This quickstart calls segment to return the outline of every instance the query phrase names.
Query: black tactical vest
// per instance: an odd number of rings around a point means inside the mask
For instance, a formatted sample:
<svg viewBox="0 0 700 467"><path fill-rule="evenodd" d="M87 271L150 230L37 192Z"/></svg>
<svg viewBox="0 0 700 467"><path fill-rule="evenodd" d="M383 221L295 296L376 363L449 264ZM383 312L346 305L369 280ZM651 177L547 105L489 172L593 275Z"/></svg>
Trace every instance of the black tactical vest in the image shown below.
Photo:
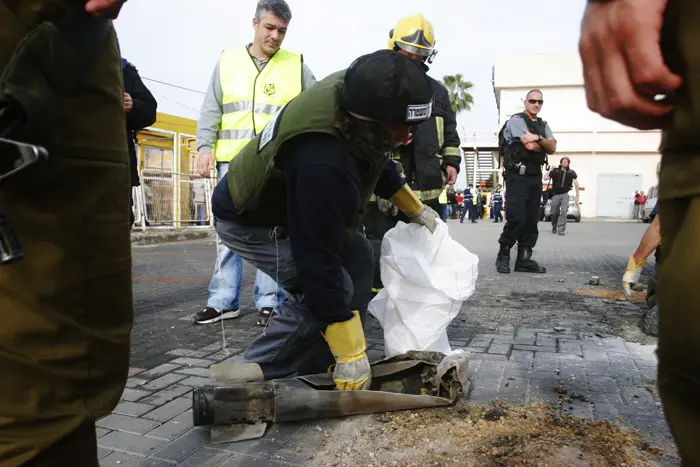
<svg viewBox="0 0 700 467"><path fill-rule="evenodd" d="M524 145L517 138L509 145L512 152L512 159L514 163L520 162L528 166L537 166L537 170L541 166L547 163L547 154L543 151L532 151L525 149ZM539 117L535 120L533 120L525 113L523 112L516 115L521 116L525 122L530 133L544 137L546 136L545 134L546 122Z"/></svg>

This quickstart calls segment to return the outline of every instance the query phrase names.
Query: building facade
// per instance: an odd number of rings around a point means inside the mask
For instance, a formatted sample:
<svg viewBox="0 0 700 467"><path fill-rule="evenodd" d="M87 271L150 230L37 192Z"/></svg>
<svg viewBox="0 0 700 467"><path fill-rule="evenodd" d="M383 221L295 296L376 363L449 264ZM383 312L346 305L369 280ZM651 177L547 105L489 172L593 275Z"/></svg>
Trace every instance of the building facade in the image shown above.
<svg viewBox="0 0 700 467"><path fill-rule="evenodd" d="M500 57L493 68L493 84L499 115L499 128L511 115L523 111L525 98L528 91L534 88L542 90L544 103L540 116L547 121L557 140L557 153L550 158L550 165L557 166L561 157L568 156L571 160L571 167L579 175L581 210L583 217L632 217L634 191L648 192L649 188L657 184L656 167L661 158L658 151L661 135L659 131L640 131L603 118L588 109L583 84L583 74L579 54L549 54Z"/></svg>

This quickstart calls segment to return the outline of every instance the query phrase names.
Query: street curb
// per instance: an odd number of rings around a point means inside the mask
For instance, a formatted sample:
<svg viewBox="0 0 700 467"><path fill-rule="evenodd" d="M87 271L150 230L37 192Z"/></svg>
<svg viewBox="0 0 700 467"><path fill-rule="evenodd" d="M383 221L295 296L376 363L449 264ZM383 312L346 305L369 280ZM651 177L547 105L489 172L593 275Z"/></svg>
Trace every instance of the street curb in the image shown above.
<svg viewBox="0 0 700 467"><path fill-rule="evenodd" d="M143 245L149 245L174 242L194 240L210 238L214 239L216 235L212 227L208 229L176 229L160 230L138 231L131 233L131 244L136 246Z"/></svg>

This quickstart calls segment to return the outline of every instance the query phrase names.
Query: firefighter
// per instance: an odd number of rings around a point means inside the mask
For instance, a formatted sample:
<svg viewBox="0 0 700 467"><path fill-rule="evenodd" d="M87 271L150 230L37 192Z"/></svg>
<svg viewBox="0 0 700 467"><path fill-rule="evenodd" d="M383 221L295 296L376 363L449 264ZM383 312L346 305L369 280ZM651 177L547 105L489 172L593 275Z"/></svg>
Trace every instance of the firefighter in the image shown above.
<svg viewBox="0 0 700 467"><path fill-rule="evenodd" d="M119 401L127 378L132 309L130 225L130 179L120 53L115 30L107 23L104 42L95 39L88 29L68 29L61 37L85 37L83 43L95 44L96 50L68 96L58 98L43 118L21 132L22 141L45 146L50 159L0 186L0 203L13 223L25 254L23 261L0 267L0 350L0 466L91 467L98 466L95 420L110 413ZM0 72L7 73L11 58L20 43L47 20L61 26L66 18L80 18L81 24L90 23L82 11L115 18L123 2L111 0L30 0L14 1L0 0ZM66 70L48 70L46 76L66 78ZM0 160L6 160L9 153L0 149Z"/></svg>
<svg viewBox="0 0 700 467"><path fill-rule="evenodd" d="M404 146L393 154L393 158L401 163L406 181L423 203L429 206L442 215L443 206L438 199L448 185L455 185L461 162L460 140L456 127L456 114L452 108L447 89L433 78L428 76L435 96L431 118L416 126L413 132L411 144ZM436 54L434 32L432 24L420 14L401 18L389 33L388 48L403 54L419 64L427 72ZM367 237L373 245L380 244L385 233L396 225L399 220L408 221L400 212L397 216L388 216L388 222L377 219L385 216L377 206L377 199L373 196L365 212L364 226ZM375 267L379 269L379 255L377 255Z"/></svg>

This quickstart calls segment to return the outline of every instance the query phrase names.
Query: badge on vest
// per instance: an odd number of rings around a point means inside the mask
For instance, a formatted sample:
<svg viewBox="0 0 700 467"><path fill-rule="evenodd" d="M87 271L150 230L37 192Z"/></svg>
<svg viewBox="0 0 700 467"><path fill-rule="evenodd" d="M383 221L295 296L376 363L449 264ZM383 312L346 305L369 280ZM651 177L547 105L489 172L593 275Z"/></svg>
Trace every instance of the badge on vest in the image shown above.
<svg viewBox="0 0 700 467"><path fill-rule="evenodd" d="M424 120L430 117L432 112L432 102L427 104L417 105L409 105L407 108L407 113L406 120L409 121Z"/></svg>
<svg viewBox="0 0 700 467"><path fill-rule="evenodd" d="M273 83L266 83L265 85L264 83L263 91L265 95L270 96L274 95L276 91L275 84Z"/></svg>
<svg viewBox="0 0 700 467"><path fill-rule="evenodd" d="M260 137L258 145L258 153L262 151L265 146L276 137L278 130L279 124L279 119L287 105L283 106L265 126L260 134Z"/></svg>

